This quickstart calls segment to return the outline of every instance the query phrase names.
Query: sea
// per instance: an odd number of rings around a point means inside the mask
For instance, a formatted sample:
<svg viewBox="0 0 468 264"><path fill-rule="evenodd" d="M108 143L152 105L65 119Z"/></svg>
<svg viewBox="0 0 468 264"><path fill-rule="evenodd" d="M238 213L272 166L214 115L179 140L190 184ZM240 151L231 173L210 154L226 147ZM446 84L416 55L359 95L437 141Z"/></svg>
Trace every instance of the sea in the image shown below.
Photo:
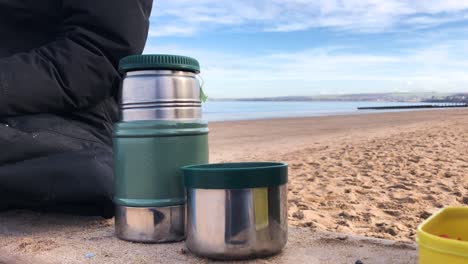
<svg viewBox="0 0 468 264"><path fill-rule="evenodd" d="M385 112L418 111L422 109L386 110L358 110L357 107L384 106L417 105L421 105L426 103L392 102L346 102L342 101L298 102L252 101L207 101L202 105L203 113L203 118L208 121L227 121L250 120L262 119L285 118L304 117L325 116L340 115L359 114L380 113Z"/></svg>

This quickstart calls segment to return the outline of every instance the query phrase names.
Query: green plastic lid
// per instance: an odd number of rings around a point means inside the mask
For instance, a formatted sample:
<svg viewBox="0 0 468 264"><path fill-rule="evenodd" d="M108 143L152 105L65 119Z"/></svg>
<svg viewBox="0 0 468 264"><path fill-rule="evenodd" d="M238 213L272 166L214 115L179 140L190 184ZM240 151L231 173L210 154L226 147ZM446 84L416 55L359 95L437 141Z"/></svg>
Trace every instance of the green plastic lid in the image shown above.
<svg viewBox="0 0 468 264"><path fill-rule="evenodd" d="M207 164L186 166L182 168L184 175L185 186L189 188L204 189L233 189L256 188L279 186L287 183L288 179L288 165L284 163L270 162L244 162L242 163L227 163Z"/></svg>
<svg viewBox="0 0 468 264"><path fill-rule="evenodd" d="M198 61L190 57L184 56L175 55L159 54L155 54L151 55L133 55L125 57L121 59L119 65L119 71L124 72L139 70L173 70L188 71L196 73L200 73L200 66Z"/></svg>

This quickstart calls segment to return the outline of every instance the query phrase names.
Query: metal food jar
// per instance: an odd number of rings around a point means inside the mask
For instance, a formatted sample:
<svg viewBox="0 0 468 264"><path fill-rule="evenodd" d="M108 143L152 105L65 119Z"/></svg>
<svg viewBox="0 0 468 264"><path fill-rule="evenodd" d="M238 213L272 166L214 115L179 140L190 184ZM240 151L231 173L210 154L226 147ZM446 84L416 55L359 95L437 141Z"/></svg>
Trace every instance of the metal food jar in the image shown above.
<svg viewBox="0 0 468 264"><path fill-rule="evenodd" d="M184 181L187 191L187 233L186 244L189 250L198 255L215 259L243 259L268 256L280 252L287 242L287 165L283 163L267 162L208 164L183 167Z"/></svg>
<svg viewBox="0 0 468 264"><path fill-rule="evenodd" d="M149 120L175 120L179 121L198 120L202 117L201 109L200 92L201 92L199 82L196 77L200 70L198 61L190 57L170 55L134 55L123 58L120 62L120 70L124 72L124 76L120 93L120 112L121 120L126 122L130 121Z"/></svg>
<svg viewBox="0 0 468 264"><path fill-rule="evenodd" d="M187 57L164 55L139 55L121 59L120 68L124 73L120 99L121 121L115 124L113 138L114 147L115 187L114 202L116 206L115 224L117 237L134 242L170 242L183 240L185 236L185 225L186 199L181 166L208 162L208 130L207 123L201 120L200 89L196 76L199 71L198 61Z"/></svg>

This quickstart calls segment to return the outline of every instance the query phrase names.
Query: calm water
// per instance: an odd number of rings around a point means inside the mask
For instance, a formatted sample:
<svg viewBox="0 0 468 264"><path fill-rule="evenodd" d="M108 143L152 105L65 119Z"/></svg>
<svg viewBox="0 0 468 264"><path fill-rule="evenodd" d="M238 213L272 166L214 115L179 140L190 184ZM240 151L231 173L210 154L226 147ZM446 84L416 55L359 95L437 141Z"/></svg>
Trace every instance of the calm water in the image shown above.
<svg viewBox="0 0 468 264"><path fill-rule="evenodd" d="M371 110L367 111L357 110L357 107L374 106L401 105L422 104L424 103L418 103L378 102L252 102L225 101L221 102L207 102L203 104L203 116L206 121L224 121L243 120L262 119L277 118L300 117L336 115L355 114L360 114L384 112L399 111L417 111L415 110L391 110L379 111Z"/></svg>

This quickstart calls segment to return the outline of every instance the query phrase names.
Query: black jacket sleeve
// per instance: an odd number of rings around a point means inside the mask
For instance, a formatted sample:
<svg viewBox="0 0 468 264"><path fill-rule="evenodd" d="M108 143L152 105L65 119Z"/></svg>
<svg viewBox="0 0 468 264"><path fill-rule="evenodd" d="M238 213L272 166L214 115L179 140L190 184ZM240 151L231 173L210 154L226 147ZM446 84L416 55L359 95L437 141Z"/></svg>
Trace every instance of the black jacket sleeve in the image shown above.
<svg viewBox="0 0 468 264"><path fill-rule="evenodd" d="M152 4L152 0L63 0L61 8L62 15L61 23L55 41L27 52L0 59L0 116L10 116L39 113L67 113L91 107L113 94L113 89L120 80L117 66L119 59L127 55L141 53L146 41Z"/></svg>

